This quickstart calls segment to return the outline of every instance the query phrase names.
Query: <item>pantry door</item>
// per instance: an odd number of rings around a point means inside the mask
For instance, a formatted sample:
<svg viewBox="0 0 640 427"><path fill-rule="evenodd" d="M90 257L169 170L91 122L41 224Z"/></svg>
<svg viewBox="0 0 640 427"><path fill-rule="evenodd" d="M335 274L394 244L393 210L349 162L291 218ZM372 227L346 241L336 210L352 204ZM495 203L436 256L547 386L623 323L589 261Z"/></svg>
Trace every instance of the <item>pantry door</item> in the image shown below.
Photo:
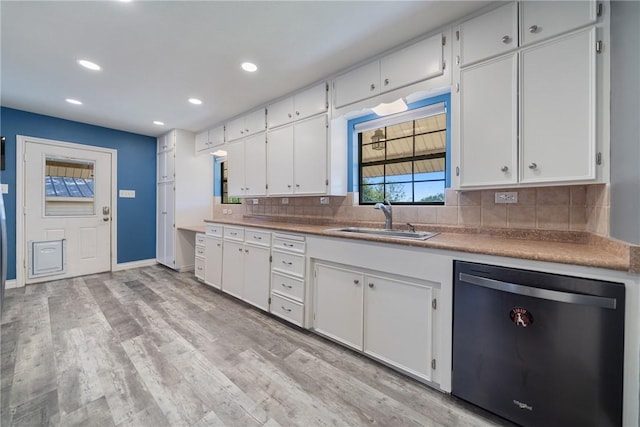
<svg viewBox="0 0 640 427"><path fill-rule="evenodd" d="M113 151L96 147L25 138L24 160L24 221L25 272L26 284L103 272L111 270L112 234L112 163ZM64 271L56 270L57 242L64 239ZM40 265L33 259L37 256L46 260L49 255L55 261L43 265L53 268L37 270ZM33 242L49 242L53 243L39 243L34 246Z"/></svg>

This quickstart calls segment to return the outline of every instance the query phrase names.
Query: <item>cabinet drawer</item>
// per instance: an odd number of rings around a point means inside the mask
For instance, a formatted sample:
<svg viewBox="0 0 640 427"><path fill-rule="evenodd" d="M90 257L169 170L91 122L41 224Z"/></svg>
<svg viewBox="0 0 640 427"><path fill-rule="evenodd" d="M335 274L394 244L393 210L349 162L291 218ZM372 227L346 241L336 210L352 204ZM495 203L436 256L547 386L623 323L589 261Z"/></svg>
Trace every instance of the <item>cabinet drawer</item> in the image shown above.
<svg viewBox="0 0 640 427"><path fill-rule="evenodd" d="M460 52L461 66L501 54L517 47L518 45L517 12L518 4L513 2L502 6L489 12L464 22L460 26Z"/></svg>
<svg viewBox="0 0 640 427"><path fill-rule="evenodd" d="M302 302L304 298L304 281L273 272L272 274L271 285L272 291Z"/></svg>
<svg viewBox="0 0 640 427"><path fill-rule="evenodd" d="M203 234L197 233L195 239L195 245L198 246L204 246L205 244L205 235Z"/></svg>
<svg viewBox="0 0 640 427"><path fill-rule="evenodd" d="M244 231L246 231L242 228L232 227L227 227L226 225L223 229L223 233L225 241L226 240L231 240L244 241Z"/></svg>
<svg viewBox="0 0 640 427"><path fill-rule="evenodd" d="M205 247L203 246L197 246L195 252L195 256L197 257L204 258L205 256Z"/></svg>
<svg viewBox="0 0 640 427"><path fill-rule="evenodd" d="M287 273L300 277L304 277L305 267L305 256L295 254L273 251L272 256L273 258L272 269L275 270Z"/></svg>
<svg viewBox="0 0 640 427"><path fill-rule="evenodd" d="M303 323L303 304L289 300L272 292L271 297L271 313L275 315L291 322L301 327Z"/></svg>
<svg viewBox="0 0 640 427"><path fill-rule="evenodd" d="M221 237L223 234L223 226L218 224L208 224L205 226L206 234L207 235Z"/></svg>
<svg viewBox="0 0 640 427"><path fill-rule="evenodd" d="M304 253L306 248L305 241L303 236L286 235L278 234L274 234L273 248L276 249L289 252Z"/></svg>
<svg viewBox="0 0 640 427"><path fill-rule="evenodd" d="M271 243L271 233L264 231L245 229L245 242L249 244L263 246L269 246Z"/></svg>
<svg viewBox="0 0 640 427"><path fill-rule="evenodd" d="M195 261L195 275L197 279L204 280L205 274L205 260L202 258L196 258Z"/></svg>

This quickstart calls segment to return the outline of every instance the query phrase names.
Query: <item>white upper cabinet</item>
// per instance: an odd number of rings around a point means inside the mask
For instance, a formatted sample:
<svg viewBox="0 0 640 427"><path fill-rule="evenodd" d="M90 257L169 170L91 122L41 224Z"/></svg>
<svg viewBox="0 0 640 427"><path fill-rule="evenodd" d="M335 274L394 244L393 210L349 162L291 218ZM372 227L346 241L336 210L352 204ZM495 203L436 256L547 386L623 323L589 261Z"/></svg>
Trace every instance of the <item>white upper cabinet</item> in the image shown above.
<svg viewBox="0 0 640 427"><path fill-rule="evenodd" d="M462 143L460 149L461 161L460 186L477 185L495 185L516 183L518 178L517 167L517 53L514 53L463 69L460 73L460 139Z"/></svg>
<svg viewBox="0 0 640 427"><path fill-rule="evenodd" d="M595 95L596 87L596 74L595 27L587 29L524 49L521 53L521 96L520 100L521 114L521 182L539 182L595 179L596 123Z"/></svg>
<svg viewBox="0 0 640 427"><path fill-rule="evenodd" d="M517 3L513 2L499 7L489 12L464 22L459 26L460 50L460 65L462 66L504 53L518 47ZM540 2L545 5L551 2Z"/></svg>
<svg viewBox="0 0 640 427"><path fill-rule="evenodd" d="M195 146L196 152L205 151L208 147L208 131L204 131L197 134L196 133L195 140Z"/></svg>
<svg viewBox="0 0 640 427"><path fill-rule="evenodd" d="M227 135L227 140L231 141L252 135L265 130L266 126L265 113L265 109L263 108L237 118L227 123L226 127Z"/></svg>
<svg viewBox="0 0 640 427"><path fill-rule="evenodd" d="M335 98L335 107L340 107L364 99L380 94L380 61L375 61L355 69L339 77L334 80Z"/></svg>
<svg viewBox="0 0 640 427"><path fill-rule="evenodd" d="M224 144L224 126L220 126L200 133L196 135L195 140L196 152L205 152L212 149L216 147Z"/></svg>
<svg viewBox="0 0 640 427"><path fill-rule="evenodd" d="M438 34L407 47L384 57L380 60L381 89L383 92L392 90L423 80L442 75L444 71L443 66L443 49L442 36Z"/></svg>
<svg viewBox="0 0 640 427"><path fill-rule="evenodd" d="M597 6L595 0L566 1L526 1L522 2L520 7L521 37L521 45L537 42L560 34L570 29L576 28L596 22L597 16Z"/></svg>
<svg viewBox="0 0 640 427"><path fill-rule="evenodd" d="M228 194L233 197L262 196L266 195L266 147L265 132L245 138L244 140L227 145L228 179Z"/></svg>
<svg viewBox="0 0 640 427"><path fill-rule="evenodd" d="M385 56L378 60L362 66L338 77L334 81L334 103L337 108L399 88L414 83L442 75L444 70L443 55L443 34L438 34Z"/></svg>
<svg viewBox="0 0 640 427"><path fill-rule="evenodd" d="M277 102L268 106L267 115L268 127L272 128L291 123L296 120L300 120L318 114L326 112L328 107L327 100L328 85L325 82L320 84Z"/></svg>

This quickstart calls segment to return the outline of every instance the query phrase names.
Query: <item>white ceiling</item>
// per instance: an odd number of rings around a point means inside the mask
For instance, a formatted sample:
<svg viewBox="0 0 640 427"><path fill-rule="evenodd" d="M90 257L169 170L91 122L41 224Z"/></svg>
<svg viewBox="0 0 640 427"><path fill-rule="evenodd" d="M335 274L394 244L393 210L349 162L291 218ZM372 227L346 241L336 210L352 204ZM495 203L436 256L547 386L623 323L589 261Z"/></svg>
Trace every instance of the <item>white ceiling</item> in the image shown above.
<svg viewBox="0 0 640 427"><path fill-rule="evenodd" d="M127 3L117 1L0 1L1 24L1 102L3 106L153 136L176 127L196 132L324 78L455 20L486 5L486 1L137 1ZM81 67L75 62L83 57L102 65L102 71L92 72ZM260 69L250 75L239 68L242 61L254 61ZM203 100L203 105L197 106L187 103L189 96ZM82 106L67 104L65 98L76 98L83 102ZM164 121L164 128L151 124L155 120Z"/></svg>

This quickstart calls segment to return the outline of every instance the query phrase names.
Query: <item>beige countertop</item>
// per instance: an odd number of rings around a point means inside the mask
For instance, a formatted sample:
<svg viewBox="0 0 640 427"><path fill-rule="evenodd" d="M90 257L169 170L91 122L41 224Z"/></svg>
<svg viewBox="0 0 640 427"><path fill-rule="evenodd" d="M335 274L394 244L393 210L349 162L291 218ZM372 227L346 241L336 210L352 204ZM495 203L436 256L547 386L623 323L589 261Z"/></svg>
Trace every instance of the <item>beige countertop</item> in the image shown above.
<svg viewBox="0 0 640 427"><path fill-rule="evenodd" d="M351 223L347 224L322 222L313 224L303 220L297 222L276 220L265 217L246 217L241 220L229 220L225 219L205 220L205 222L261 228L281 231L405 245L409 246L483 254L594 267L633 272L640 272L640 247L630 245L623 242L592 235L586 232L559 232L555 231L499 229L483 229L456 227L447 227L416 224L416 230L435 231L441 233L427 240L411 240L359 234L355 235L331 230L333 228L352 226L382 228L382 224L372 223ZM204 233L204 226L183 227L181 228Z"/></svg>

